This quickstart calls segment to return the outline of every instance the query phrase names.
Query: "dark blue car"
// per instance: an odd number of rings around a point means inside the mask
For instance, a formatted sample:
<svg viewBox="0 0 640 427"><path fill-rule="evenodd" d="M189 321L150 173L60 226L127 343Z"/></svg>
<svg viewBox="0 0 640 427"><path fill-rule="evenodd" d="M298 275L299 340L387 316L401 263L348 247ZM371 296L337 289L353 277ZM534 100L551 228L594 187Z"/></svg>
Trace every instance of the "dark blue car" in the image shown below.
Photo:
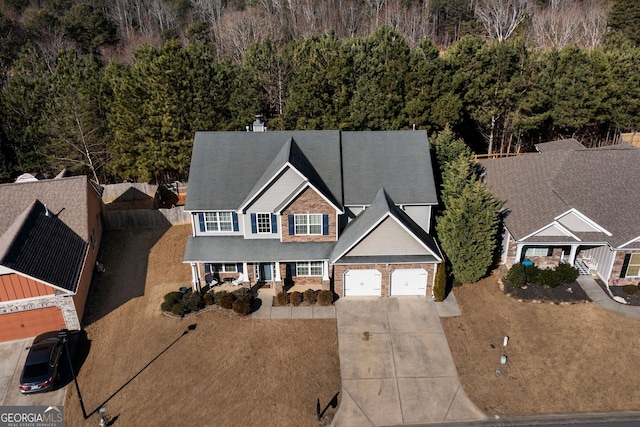
<svg viewBox="0 0 640 427"><path fill-rule="evenodd" d="M58 370L59 364L63 350L63 342L57 331L43 333L35 338L27 356L20 380L19 387L21 393L26 394L39 392L43 392L51 390L58 375Z"/></svg>

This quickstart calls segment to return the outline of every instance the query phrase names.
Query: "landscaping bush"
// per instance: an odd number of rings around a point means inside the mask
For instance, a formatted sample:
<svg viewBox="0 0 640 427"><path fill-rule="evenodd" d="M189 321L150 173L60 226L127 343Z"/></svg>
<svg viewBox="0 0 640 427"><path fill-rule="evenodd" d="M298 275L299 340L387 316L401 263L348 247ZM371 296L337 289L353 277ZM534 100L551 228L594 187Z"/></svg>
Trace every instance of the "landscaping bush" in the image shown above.
<svg viewBox="0 0 640 427"><path fill-rule="evenodd" d="M183 304L178 302L179 303L175 303L171 308L171 312L175 315L182 316L185 314L185 309Z"/></svg>
<svg viewBox="0 0 640 427"><path fill-rule="evenodd" d="M554 288L562 284L560 280L560 276L556 272L554 269L539 269L538 279L537 281L540 285L547 286Z"/></svg>
<svg viewBox="0 0 640 427"><path fill-rule="evenodd" d="M333 302L333 295L332 291L327 290L323 290L318 293L317 302L319 305L324 306L328 306L332 304Z"/></svg>
<svg viewBox="0 0 640 427"><path fill-rule="evenodd" d="M216 300L216 304L222 308L228 309L232 309L233 305L233 303L236 299L235 295L231 293L226 293L225 291L225 293L219 296Z"/></svg>
<svg viewBox="0 0 640 427"><path fill-rule="evenodd" d="M302 293L301 293L297 291L293 291L290 295L290 302L292 306L298 306L302 303L303 297Z"/></svg>
<svg viewBox="0 0 640 427"><path fill-rule="evenodd" d="M161 310L165 312L171 311L171 309L174 303L169 302L167 301L163 301L165 302L161 303Z"/></svg>
<svg viewBox="0 0 640 427"><path fill-rule="evenodd" d="M317 300L317 296L318 292L312 289L308 289L304 291L303 297L304 301L311 305L315 304Z"/></svg>
<svg viewBox="0 0 640 427"><path fill-rule="evenodd" d="M505 280L506 284L512 287L517 288L521 287L525 285L527 280L525 272L525 267L520 263L515 263L509 270L506 276ZM435 293L435 287L434 290Z"/></svg>
<svg viewBox="0 0 640 427"><path fill-rule="evenodd" d="M251 312L251 299L248 297L241 297L234 301L232 305L232 308L235 313L241 316L245 316Z"/></svg>
<svg viewBox="0 0 640 427"><path fill-rule="evenodd" d="M445 263L443 262L438 265L435 277L435 281L433 291L435 301L440 302L444 301L446 292L446 270Z"/></svg>
<svg viewBox="0 0 640 427"><path fill-rule="evenodd" d="M623 288L624 293L627 295L635 295L638 291L638 286L634 285L624 285Z"/></svg>
<svg viewBox="0 0 640 427"><path fill-rule="evenodd" d="M210 293L205 293L203 297L203 302L204 300L205 305L209 306L214 304L214 299L212 294Z"/></svg>
<svg viewBox="0 0 640 427"><path fill-rule="evenodd" d="M202 298L200 293L196 291L197 292L189 292L185 294L182 300L186 313L195 312L199 311L203 308L205 304Z"/></svg>
<svg viewBox="0 0 640 427"><path fill-rule="evenodd" d="M562 284L575 282L574 281L578 278L579 274L578 270L569 264L567 263L560 263L555 269L556 274L558 275L558 279Z"/></svg>
<svg viewBox="0 0 640 427"><path fill-rule="evenodd" d="M242 287L233 291L232 294L237 298L235 299L248 298L251 300L255 297L249 288L246 288Z"/></svg>
<svg viewBox="0 0 640 427"><path fill-rule="evenodd" d="M276 305L280 306L284 306L288 305L289 301L289 296L284 290L276 295Z"/></svg>

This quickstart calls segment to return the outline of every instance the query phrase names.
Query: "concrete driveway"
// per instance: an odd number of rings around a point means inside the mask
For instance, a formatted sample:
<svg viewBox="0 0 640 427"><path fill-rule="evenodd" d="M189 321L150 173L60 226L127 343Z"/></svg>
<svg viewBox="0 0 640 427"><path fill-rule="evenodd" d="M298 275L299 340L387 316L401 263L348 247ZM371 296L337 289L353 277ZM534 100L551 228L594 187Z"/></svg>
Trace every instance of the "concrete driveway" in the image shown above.
<svg viewBox="0 0 640 427"><path fill-rule="evenodd" d="M440 322L435 303L423 297L400 297L396 298L343 298L336 303L339 352L342 381L341 403L332 424L336 426L384 426L454 422L484 421L487 417L471 402L460 385L455 366Z"/></svg>
<svg viewBox="0 0 640 427"><path fill-rule="evenodd" d="M26 348L31 345L33 338L30 338L0 343L0 406L36 406L40 405L53 406L63 406L65 394L65 387L57 383L53 391L45 393L26 395L22 395L19 391L18 385L23 366L28 352ZM61 371L62 384L65 384L64 378L66 377L65 370Z"/></svg>

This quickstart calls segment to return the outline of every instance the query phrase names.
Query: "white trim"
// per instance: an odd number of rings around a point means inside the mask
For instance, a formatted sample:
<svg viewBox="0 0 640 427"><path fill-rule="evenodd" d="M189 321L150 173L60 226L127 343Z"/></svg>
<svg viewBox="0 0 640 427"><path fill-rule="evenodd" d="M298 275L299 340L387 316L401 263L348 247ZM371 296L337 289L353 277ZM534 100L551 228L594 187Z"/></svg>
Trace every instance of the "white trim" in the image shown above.
<svg viewBox="0 0 640 427"><path fill-rule="evenodd" d="M619 248L624 248L628 245L635 242L640 239L640 236L637 237L619 246Z"/></svg>
<svg viewBox="0 0 640 427"><path fill-rule="evenodd" d="M350 246L338 256L334 258L335 259L330 262L334 263L341 258L352 249L356 246L366 237L379 225L386 219L390 217L399 225L423 247L429 253L436 258L437 262L442 262L442 259L435 253L426 245L410 230L397 218L389 212L387 212L376 222L368 229L363 232L359 239L358 239ZM439 247L434 238L435 243L439 250Z"/></svg>
<svg viewBox="0 0 640 427"><path fill-rule="evenodd" d="M258 196L260 194L274 181L276 177L280 175L289 165L289 162L287 162L278 170L277 170L275 174L260 188L251 195L238 209L238 210L244 212L246 210L247 206L251 204ZM296 172L304 179L305 177L301 175L297 170Z"/></svg>
<svg viewBox="0 0 640 427"><path fill-rule="evenodd" d="M312 184L305 177L305 181L299 185L296 189L279 204L275 207L274 211L281 214L302 192L308 188L310 188L316 192L320 197L337 211L341 214L345 214L344 210L339 207L332 202L316 187Z"/></svg>
<svg viewBox="0 0 640 427"><path fill-rule="evenodd" d="M576 209L572 208L567 211L554 218L556 221L565 216L571 213L575 214L579 217L589 225L594 228L607 235L608 237L613 235L603 227L598 224Z"/></svg>

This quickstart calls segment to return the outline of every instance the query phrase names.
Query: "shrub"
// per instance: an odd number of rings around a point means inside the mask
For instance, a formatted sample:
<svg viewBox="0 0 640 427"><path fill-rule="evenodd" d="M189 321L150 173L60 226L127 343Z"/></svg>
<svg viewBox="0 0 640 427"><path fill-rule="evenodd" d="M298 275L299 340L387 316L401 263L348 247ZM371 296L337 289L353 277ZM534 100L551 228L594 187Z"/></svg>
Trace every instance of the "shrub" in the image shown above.
<svg viewBox="0 0 640 427"><path fill-rule="evenodd" d="M165 302L161 303L161 310L165 312L171 311L173 304L167 301L163 301Z"/></svg>
<svg viewBox="0 0 640 427"><path fill-rule="evenodd" d="M205 305L209 306L214 304L214 299L212 294L210 293L205 293L203 297L203 302L204 300Z"/></svg>
<svg viewBox="0 0 640 427"><path fill-rule="evenodd" d="M234 301L232 305L232 308L234 312L241 316L245 316L251 312L251 299L248 297L241 297Z"/></svg>
<svg viewBox="0 0 640 427"><path fill-rule="evenodd" d="M311 305L315 304L317 300L317 291L312 289L308 289L304 291L303 297L304 301Z"/></svg>
<svg viewBox="0 0 640 427"><path fill-rule="evenodd" d="M578 278L579 274L578 270L569 264L565 263L560 263L555 269L558 279L562 284L571 283L575 281Z"/></svg>
<svg viewBox="0 0 640 427"><path fill-rule="evenodd" d="M251 301L254 297L252 291L248 288L241 287L233 291L232 294L237 298L235 299L245 298L249 298Z"/></svg>
<svg viewBox="0 0 640 427"><path fill-rule="evenodd" d="M216 300L216 304L222 308L228 309L232 309L233 305L233 303L236 299L235 295L231 293L224 292L223 294L219 296Z"/></svg>
<svg viewBox="0 0 640 427"><path fill-rule="evenodd" d="M202 298L200 293L196 291L197 292L188 292L183 298L182 303L184 306L186 314L187 313L200 311L204 306L204 301Z"/></svg>
<svg viewBox="0 0 640 427"><path fill-rule="evenodd" d="M554 288L562 284L560 280L560 276L556 273L555 269L540 269L538 276L538 281L537 281L540 285L547 286Z"/></svg>
<svg viewBox="0 0 640 427"><path fill-rule="evenodd" d="M179 303L175 303L171 308L171 312L175 315L177 315L181 316L185 314L185 309L183 304L178 302Z"/></svg>
<svg viewBox="0 0 640 427"><path fill-rule="evenodd" d="M435 281L433 289L434 298L436 302L441 302L445 299L446 287L446 267L444 261L438 265L435 277Z"/></svg>
<svg viewBox="0 0 640 427"><path fill-rule="evenodd" d="M623 288L624 293L628 295L635 295L638 291L638 286L634 285L624 285Z"/></svg>
<svg viewBox="0 0 640 427"><path fill-rule="evenodd" d="M179 292L175 291L176 292L171 292L167 293L164 297L164 301L168 303L171 307L172 306L176 303L181 301L183 297L183 294Z"/></svg>
<svg viewBox="0 0 640 427"><path fill-rule="evenodd" d="M297 291L293 291L290 295L290 301L291 305L295 306L299 306L302 302L303 298L303 294Z"/></svg>
<svg viewBox="0 0 640 427"><path fill-rule="evenodd" d="M276 305L280 306L284 306L288 304L289 302L289 296L284 290L276 295Z"/></svg>
<svg viewBox="0 0 640 427"><path fill-rule="evenodd" d="M526 284L525 271L525 267L520 263L515 263L509 270L505 278L506 284L512 287L517 288L524 286Z"/></svg>
<svg viewBox="0 0 640 427"><path fill-rule="evenodd" d="M327 290L323 290L318 293L317 302L319 305L324 306L328 306L332 304L333 302L333 295L332 291Z"/></svg>

